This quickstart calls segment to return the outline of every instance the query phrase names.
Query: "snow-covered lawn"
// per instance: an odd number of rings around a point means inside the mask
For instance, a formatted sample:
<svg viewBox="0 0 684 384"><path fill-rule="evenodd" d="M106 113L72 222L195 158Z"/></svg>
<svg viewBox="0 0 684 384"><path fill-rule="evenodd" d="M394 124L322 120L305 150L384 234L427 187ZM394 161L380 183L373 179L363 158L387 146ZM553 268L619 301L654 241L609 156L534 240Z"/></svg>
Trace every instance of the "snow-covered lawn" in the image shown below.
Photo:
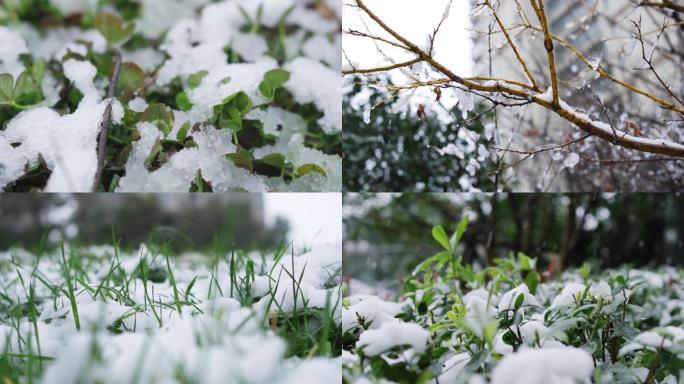
<svg viewBox="0 0 684 384"><path fill-rule="evenodd" d="M443 231L432 232L444 250L421 264L405 281L397 299L355 292L350 282L351 295L343 299L342 329L343 350L342 355L344 380L349 383L387 382L527 384L563 383L673 383L684 382L684 270L663 266L650 270L627 267L593 272L586 266L565 272L544 282L536 270L536 260L521 254L497 260L494 265L483 269L464 264L455 256L460 235L456 234L449 239Z"/></svg>
<svg viewBox="0 0 684 384"><path fill-rule="evenodd" d="M332 0L142 0L138 2L104 1L52 0L32 6L24 1L2 2L0 13L0 189L19 191L37 189L52 192L88 192L95 188L106 191L131 192L191 191L341 191L341 149L340 2ZM98 150L98 135L109 125L105 150ZM101 153L105 154L101 178L98 172Z"/></svg>
<svg viewBox="0 0 684 384"><path fill-rule="evenodd" d="M19 250L0 253L0 376L5 382L80 383L317 383L338 382L341 376L340 347L340 289L341 247L322 246L294 256L289 248L266 254L223 251L219 255L191 254L169 257L164 252L152 251L143 245L136 253L122 253L110 246L67 249L39 256Z"/></svg>

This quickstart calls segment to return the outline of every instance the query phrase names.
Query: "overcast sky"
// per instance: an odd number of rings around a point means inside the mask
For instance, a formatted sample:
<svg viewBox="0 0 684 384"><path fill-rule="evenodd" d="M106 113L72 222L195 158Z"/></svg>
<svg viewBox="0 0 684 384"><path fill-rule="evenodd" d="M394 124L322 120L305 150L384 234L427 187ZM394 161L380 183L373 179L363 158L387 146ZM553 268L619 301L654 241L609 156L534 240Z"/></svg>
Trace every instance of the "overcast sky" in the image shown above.
<svg viewBox="0 0 684 384"><path fill-rule="evenodd" d="M265 218L267 223L274 223L276 216L282 216L289 220L291 229L289 239L294 241L296 245L311 244L342 243L342 195L338 193L269 193L264 195Z"/></svg>
<svg viewBox="0 0 684 384"><path fill-rule="evenodd" d="M393 29L419 46L423 46L428 35L433 32L445 10L448 0L364 0L366 5ZM470 9L469 0L453 0L449 17L442 26L435 42L436 53L435 58L461 76L468 76L472 74L471 43L468 32L470 26L469 15ZM351 60L362 67L366 67L386 63L370 39L346 35L343 39L343 47ZM345 30L350 29L367 33L366 25L370 30L372 34L386 36L382 30L368 17L364 17L365 26L360 16L362 11L352 7L343 6L343 21ZM387 53L399 60L406 58L411 59L412 55L400 55L388 45L383 44L382 49L387 48ZM343 4L352 4L354 0L343 0ZM343 58L343 64L347 65L346 59Z"/></svg>

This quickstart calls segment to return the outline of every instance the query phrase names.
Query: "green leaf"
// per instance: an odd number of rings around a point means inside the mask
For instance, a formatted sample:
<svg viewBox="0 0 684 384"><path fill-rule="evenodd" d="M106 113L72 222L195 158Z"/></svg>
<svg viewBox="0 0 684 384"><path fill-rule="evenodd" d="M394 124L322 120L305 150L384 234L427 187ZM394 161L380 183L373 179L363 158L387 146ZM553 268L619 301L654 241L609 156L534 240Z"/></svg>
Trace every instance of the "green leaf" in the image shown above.
<svg viewBox="0 0 684 384"><path fill-rule="evenodd" d="M540 281L540 278L537 272L533 270L534 271L530 271L526 277L525 282L529 289L531 294L536 294L536 290Z"/></svg>
<svg viewBox="0 0 684 384"><path fill-rule="evenodd" d="M152 123L164 133L165 137L170 133L175 118L172 110L167 106L163 104L159 103L150 104L142 114L141 121L146 121Z"/></svg>
<svg viewBox="0 0 684 384"><path fill-rule="evenodd" d="M46 64L44 60L42 59L35 59L31 67L31 75L34 80L37 84L40 84L43 80L46 68Z"/></svg>
<svg viewBox="0 0 684 384"><path fill-rule="evenodd" d="M115 95L125 101L129 100L134 94L137 91L144 86L145 76L144 70L136 64L131 62L127 62L122 64L116 88Z"/></svg>
<svg viewBox="0 0 684 384"><path fill-rule="evenodd" d="M187 111L191 109L193 105L188 96L185 92L181 92L176 95L175 99L176 103L180 110L185 111Z"/></svg>
<svg viewBox="0 0 684 384"><path fill-rule="evenodd" d="M521 269L524 270L528 270L535 269L536 263L536 259L532 258L529 257L521 252L519 252L518 255L519 264Z"/></svg>
<svg viewBox="0 0 684 384"><path fill-rule="evenodd" d="M102 35L106 39L110 45L118 44L131 36L135 27L134 22L124 26L121 18L115 14L109 13L99 13L95 19L95 27Z"/></svg>
<svg viewBox="0 0 684 384"><path fill-rule="evenodd" d="M254 173L254 168L252 159L247 152L241 152L239 153L232 153L225 155L226 158L232 161L235 165L239 167L247 170Z"/></svg>
<svg viewBox="0 0 684 384"><path fill-rule="evenodd" d="M459 223L456 230L453 234L450 240L451 248L455 249L460 242L461 239L468 226L469 222L468 216L464 216Z"/></svg>
<svg viewBox="0 0 684 384"><path fill-rule="evenodd" d="M297 170L297 175L302 176L303 176L311 172L316 172L324 176L327 176L327 174L323 168L316 164L310 163L312 164L307 164L300 166Z"/></svg>
<svg viewBox="0 0 684 384"><path fill-rule="evenodd" d="M448 237L443 227L439 226L434 226L432 230L432 237L447 251L451 252L452 250Z"/></svg>
<svg viewBox="0 0 684 384"><path fill-rule="evenodd" d="M235 107L242 115L246 114L251 110L253 105L251 100L248 95L244 92L240 91L231 95L224 99L222 104L231 106Z"/></svg>
<svg viewBox="0 0 684 384"><path fill-rule="evenodd" d="M190 122L186 121L177 132L176 137L177 141L181 143L185 141L188 136L188 132L190 127Z"/></svg>
<svg viewBox="0 0 684 384"><path fill-rule="evenodd" d="M154 145L150 153L147 157L144 163L145 167L149 169L154 161L162 150L163 149L161 140L157 140Z"/></svg>
<svg viewBox="0 0 684 384"><path fill-rule="evenodd" d="M200 84L202 80L208 73L208 71L200 71L193 74L188 77L188 86L190 90L197 88Z"/></svg>
<svg viewBox="0 0 684 384"><path fill-rule="evenodd" d="M524 301L524 297L525 297L524 293L519 293L515 301L514 309L517 310L521 307Z"/></svg>
<svg viewBox="0 0 684 384"><path fill-rule="evenodd" d="M286 163L284 155L283 155L279 153L275 153L268 155L260 159L260 161L264 163L278 168L282 171L285 167Z"/></svg>
<svg viewBox="0 0 684 384"><path fill-rule="evenodd" d="M259 86L259 89L262 95L266 98L269 103L273 101L275 95L275 91L284 84L290 79L290 75L287 71L280 69L275 69L270 71L265 74L263 79Z"/></svg>
<svg viewBox="0 0 684 384"><path fill-rule="evenodd" d="M15 84L12 98L17 104L30 105L37 103L41 100L41 90L28 72L24 70L20 75Z"/></svg>
<svg viewBox="0 0 684 384"><path fill-rule="evenodd" d="M0 74L0 102L9 102L13 101L14 80L12 75L8 73Z"/></svg>
<svg viewBox="0 0 684 384"><path fill-rule="evenodd" d="M580 267L578 271L581 277L586 281L588 278L590 274L590 266L586 263L582 263L584 264Z"/></svg>
<svg viewBox="0 0 684 384"><path fill-rule="evenodd" d="M251 110L253 105L251 100L247 94L241 91L233 94L225 98L221 104L214 106L214 113L212 119L213 122L223 128L229 129L237 133L241 130L243 126L242 121L244 116Z"/></svg>

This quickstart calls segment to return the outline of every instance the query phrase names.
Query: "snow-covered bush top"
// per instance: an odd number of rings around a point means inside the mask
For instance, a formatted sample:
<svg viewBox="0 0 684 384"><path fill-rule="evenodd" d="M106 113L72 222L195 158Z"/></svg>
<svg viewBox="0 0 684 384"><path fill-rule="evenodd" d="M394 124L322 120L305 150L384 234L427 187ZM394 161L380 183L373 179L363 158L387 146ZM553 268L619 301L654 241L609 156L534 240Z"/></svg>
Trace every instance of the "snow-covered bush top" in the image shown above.
<svg viewBox="0 0 684 384"><path fill-rule="evenodd" d="M440 227L433 229L433 236L445 250L421 264L404 283L400 302L387 301L373 295L353 294L343 299L342 328L343 349L342 356L344 381L350 383L384 382L530 384L559 383L675 383L684 381L684 271L662 266L654 271L623 268L592 273L588 267L567 271L555 278L543 282L536 268L536 260L521 254L497 260L493 266L482 268L462 264L456 246L465 226L464 222L450 239Z"/></svg>
<svg viewBox="0 0 684 384"><path fill-rule="evenodd" d="M341 247L321 246L298 256L283 248L275 254L228 252L217 255L189 254L171 257L143 246L137 252L129 254L109 246L70 249L40 256L18 250L0 253L0 358L3 378L17 383L39 379L43 383L242 383L313 383L336 382L341 377L340 350L340 291Z"/></svg>
<svg viewBox="0 0 684 384"><path fill-rule="evenodd" d="M101 190L125 192L142 191L339 191L341 187L341 105L339 4L334 1L294 0L226 0L214 3L207 0L143 0L139 2L53 0L49 2L4 2L0 7L0 162L0 188L10 191L43 190L52 192ZM98 135L107 131L106 147L98 148Z"/></svg>

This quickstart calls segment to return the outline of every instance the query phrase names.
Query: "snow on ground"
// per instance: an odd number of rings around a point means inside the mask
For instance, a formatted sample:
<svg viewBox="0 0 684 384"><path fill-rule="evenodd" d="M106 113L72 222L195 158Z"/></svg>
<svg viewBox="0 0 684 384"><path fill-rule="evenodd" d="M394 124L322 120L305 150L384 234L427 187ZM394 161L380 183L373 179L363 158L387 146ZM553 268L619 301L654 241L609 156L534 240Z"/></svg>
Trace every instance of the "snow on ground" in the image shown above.
<svg viewBox="0 0 684 384"><path fill-rule="evenodd" d="M137 44L120 46L124 61L132 61L145 71L146 91L117 105L115 124L121 124L122 108L127 113L140 112L161 96L173 99L180 85L190 105L184 108L172 105L175 117L170 132L153 129L145 121L125 121L141 134L123 154L121 163L109 166L121 179L110 188L120 192L188 192L199 174L217 191L339 191L341 187L341 156L311 143L311 138L323 134L341 136L341 96L339 19L342 5L326 0L327 11L316 11L318 0L226 0L215 2L204 0L141 0L140 16L134 19ZM0 188L11 186L32 170L39 168L43 161L50 172L45 191L89 192L92 188L97 168L97 138L103 118L104 96L108 87L107 71L99 62L112 48L96 29L58 26L40 30L32 24L21 22L8 27L0 26L0 73L10 73L15 80L26 69L19 56L28 53L49 63L41 82L43 100L35 105L21 106L22 112L5 122L0 114ZM237 92L244 92L251 100L254 108L243 118L265 124L264 133L276 143L249 144L257 147L240 148L226 127L227 135L214 131L216 124L211 122L215 107ZM293 170L319 168L289 177L261 173L225 156L245 153L255 152L253 162L262 158L256 155L280 154ZM293 97L288 111L266 98L260 86L267 72L279 68L287 71L290 79L281 86ZM88 15L103 11L118 12L113 6L102 7L92 0L50 0L64 17L84 12ZM187 123L190 127L185 138L177 140L180 147L164 153L158 166L150 166L150 160L160 143L176 142L180 130ZM64 93L72 83L85 96L74 111L64 111ZM137 47L143 39L148 39L145 47Z"/></svg>
<svg viewBox="0 0 684 384"><path fill-rule="evenodd" d="M319 246L304 254L291 255L288 249L277 261L272 254L249 253L223 254L218 261L207 255L195 254L167 257L142 245L136 253L121 253L109 246L67 249L65 258L58 252L38 257L21 250L0 253L0 350L3 354L44 356L42 383L64 384L86 382L113 383L158 383L181 382L212 383L315 383L340 381L341 366L334 350L323 351L326 342L339 346L334 340L316 339L338 334L331 330L339 326L341 321L340 300L341 247L337 246ZM317 346L304 350L287 338L314 338ZM306 315L308 324L303 330L291 325L295 317ZM35 319L20 308L30 308L35 303ZM320 327L329 327L328 334L314 333ZM72 303L68 280L74 289ZM32 371L38 377L36 361ZM23 360L18 356L13 362L19 364Z"/></svg>
<svg viewBox="0 0 684 384"><path fill-rule="evenodd" d="M545 283L531 277L535 263L509 258L487 269L492 279L477 280L478 269L463 274L456 280L420 275L408 276L398 301L385 301L372 294L353 294L343 299L342 327L344 344L342 355L343 375L348 383L395 382L402 379L432 383L531 384L540 383L674 383L683 381L684 343L684 271L665 266L650 270L622 268L590 274L588 270L571 270Z"/></svg>

